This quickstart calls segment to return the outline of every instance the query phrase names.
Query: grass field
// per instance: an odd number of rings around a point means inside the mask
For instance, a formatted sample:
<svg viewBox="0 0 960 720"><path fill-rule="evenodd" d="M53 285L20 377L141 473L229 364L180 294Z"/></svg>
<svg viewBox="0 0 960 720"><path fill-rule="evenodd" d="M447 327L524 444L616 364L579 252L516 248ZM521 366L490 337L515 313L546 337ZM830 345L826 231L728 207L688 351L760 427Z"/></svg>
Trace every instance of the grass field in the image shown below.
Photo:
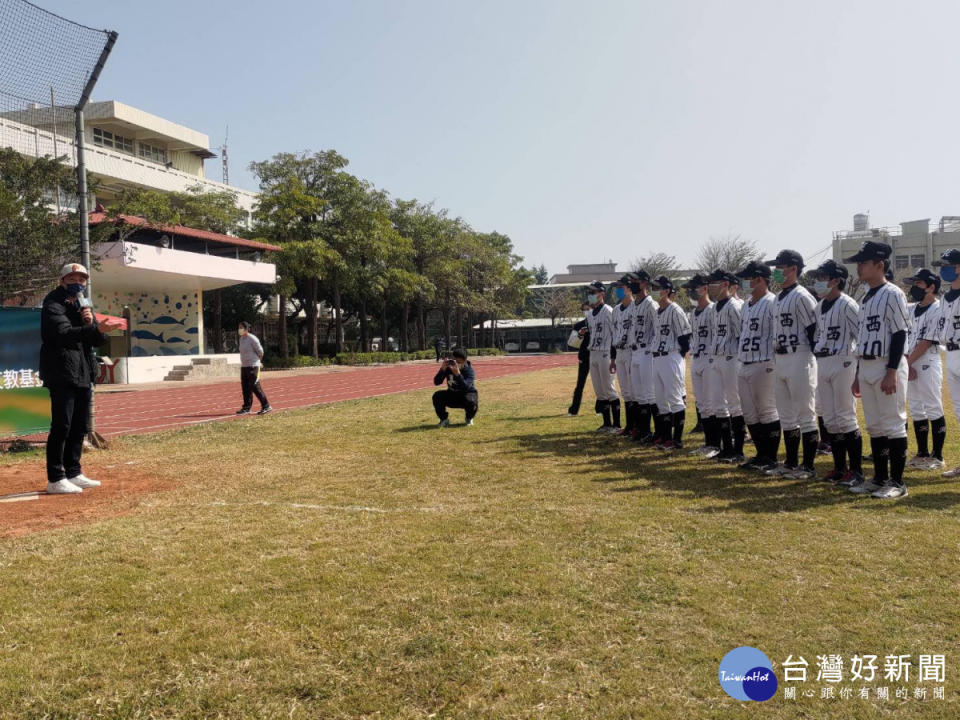
<svg viewBox="0 0 960 720"><path fill-rule="evenodd" d="M119 441L87 467L136 460L135 470L175 481L177 488L147 496L134 514L0 542L0 716L67 718L472 718L954 718L960 716L956 675L960 585L959 483L928 473L908 476L910 496L894 503L857 497L823 484L759 477L597 436L591 398L580 418L566 418L572 370L562 369L482 382L478 426L436 430L426 390ZM796 699L740 704L723 693L716 678L721 657L741 644L758 647L778 666L791 654L809 662L808 680ZM853 699L820 699L816 655L843 655L845 676L854 653L884 655L913 655L910 682L840 683L856 690ZM945 700L933 700L933 684L914 681L919 654L946 654ZM957 424L950 419L947 464L959 464ZM863 687L889 686L890 700L856 699ZM911 697L919 686L928 687L926 701ZM900 686L909 688L910 700L895 699Z"/></svg>

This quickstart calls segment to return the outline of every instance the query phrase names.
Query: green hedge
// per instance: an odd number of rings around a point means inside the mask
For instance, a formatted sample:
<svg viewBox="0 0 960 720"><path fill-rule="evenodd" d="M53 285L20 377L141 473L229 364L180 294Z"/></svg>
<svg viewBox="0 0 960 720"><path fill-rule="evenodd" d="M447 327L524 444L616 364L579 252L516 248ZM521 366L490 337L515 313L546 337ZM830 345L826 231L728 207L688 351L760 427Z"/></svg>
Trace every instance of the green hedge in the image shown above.
<svg viewBox="0 0 960 720"><path fill-rule="evenodd" d="M315 359L309 356L296 356L286 359L269 356L264 361L265 367L280 369L334 365L364 365L390 363L394 363L406 361L435 359L436 355L434 350L405 352L340 353L333 357L322 357ZM505 352L497 348L479 348L468 350L468 356L492 356L505 355Z"/></svg>

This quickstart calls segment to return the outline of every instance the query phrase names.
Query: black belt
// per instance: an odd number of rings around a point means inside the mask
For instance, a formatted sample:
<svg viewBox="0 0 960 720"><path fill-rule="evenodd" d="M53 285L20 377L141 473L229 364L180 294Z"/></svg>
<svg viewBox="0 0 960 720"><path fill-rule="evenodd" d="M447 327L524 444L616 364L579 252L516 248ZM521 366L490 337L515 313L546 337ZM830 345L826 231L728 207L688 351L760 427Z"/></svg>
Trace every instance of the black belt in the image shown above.
<svg viewBox="0 0 960 720"><path fill-rule="evenodd" d="M830 357L839 354L839 350L822 350L814 353L814 356L818 358Z"/></svg>
<svg viewBox="0 0 960 720"><path fill-rule="evenodd" d="M670 352L653 352L650 354L654 357L662 357L671 354Z"/></svg>
<svg viewBox="0 0 960 720"><path fill-rule="evenodd" d="M873 360L877 359L877 355L863 355L859 356L859 359L864 360Z"/></svg>
<svg viewBox="0 0 960 720"><path fill-rule="evenodd" d="M953 351L960 350L960 345L956 344L957 343L948 342L946 345L946 350L949 351Z"/></svg>

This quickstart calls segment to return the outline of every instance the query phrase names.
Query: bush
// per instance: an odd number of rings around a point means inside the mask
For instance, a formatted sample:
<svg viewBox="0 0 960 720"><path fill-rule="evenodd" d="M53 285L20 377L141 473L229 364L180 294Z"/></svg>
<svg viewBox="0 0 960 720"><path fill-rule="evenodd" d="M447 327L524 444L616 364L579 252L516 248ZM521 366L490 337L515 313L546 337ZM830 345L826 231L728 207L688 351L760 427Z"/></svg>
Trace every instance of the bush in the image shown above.
<svg viewBox="0 0 960 720"><path fill-rule="evenodd" d="M294 356L285 360L279 357L269 356L264 360L264 367L271 369L282 369L321 366L332 364L350 366L393 363L418 360L430 360L436 357L434 349L409 352L384 352L362 353L346 352L340 353L333 357L322 357L315 359L309 356ZM497 348L478 348L468 350L469 356L497 356L507 354Z"/></svg>

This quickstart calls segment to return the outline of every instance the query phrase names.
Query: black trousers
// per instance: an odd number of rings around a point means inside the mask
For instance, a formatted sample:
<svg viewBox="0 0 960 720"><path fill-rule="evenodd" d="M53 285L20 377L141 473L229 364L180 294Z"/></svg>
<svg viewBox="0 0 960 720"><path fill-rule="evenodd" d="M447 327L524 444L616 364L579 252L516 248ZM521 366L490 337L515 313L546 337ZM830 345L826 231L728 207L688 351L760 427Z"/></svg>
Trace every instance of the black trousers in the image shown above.
<svg viewBox="0 0 960 720"><path fill-rule="evenodd" d="M269 405L267 397L263 390L259 379L260 367L241 367L241 380L243 399L243 408L249 410L252 405L252 395L256 395L263 408Z"/></svg>
<svg viewBox="0 0 960 720"><path fill-rule="evenodd" d="M66 385L48 386L51 400L51 425L46 448L48 482L55 482L80 475L83 444L89 425L89 413L92 388Z"/></svg>
<svg viewBox="0 0 960 720"><path fill-rule="evenodd" d="M447 408L455 408L464 409L466 414L466 420L472 419L476 414L478 410L478 393L471 393L457 392L449 390L441 390L434 393L433 398L433 404L438 418L442 420L448 418Z"/></svg>
<svg viewBox="0 0 960 720"><path fill-rule="evenodd" d="M589 358L579 360L578 367L578 374L573 396L573 400L568 412L572 414L578 414L581 404L586 381L589 375L590 363Z"/></svg>

